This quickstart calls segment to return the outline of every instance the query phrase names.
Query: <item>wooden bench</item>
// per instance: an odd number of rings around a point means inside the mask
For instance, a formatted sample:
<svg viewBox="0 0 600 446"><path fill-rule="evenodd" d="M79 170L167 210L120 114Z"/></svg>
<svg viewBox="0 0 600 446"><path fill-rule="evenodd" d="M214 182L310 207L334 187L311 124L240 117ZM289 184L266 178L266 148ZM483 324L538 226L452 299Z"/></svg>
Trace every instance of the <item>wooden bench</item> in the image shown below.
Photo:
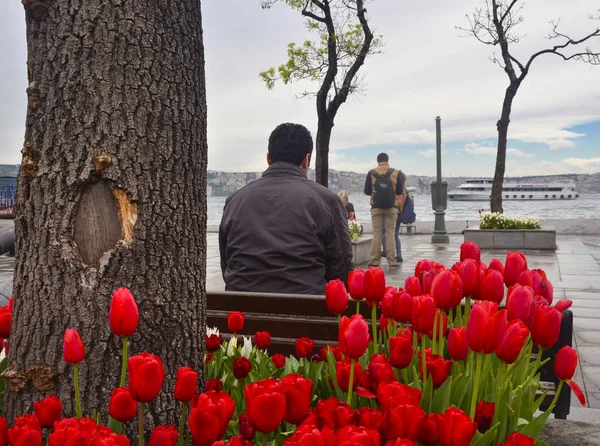
<svg viewBox="0 0 600 446"><path fill-rule="evenodd" d="M338 328L337 318L327 310L323 296L216 291L208 291L207 296L207 326L216 327L227 337L228 333L227 316L230 311L241 311L245 313L245 324L241 335L252 336L258 331L268 330L272 335L269 353L281 353L285 355L295 355L295 340L306 335L315 341L314 353L318 353L322 346L337 344ZM553 371L553 363L556 352L565 345L572 346L573 314L568 310L563 313L561 330L559 340L553 348L544 351L543 358L552 358L549 362L543 366L540 373L543 388L548 392L541 407L542 411L548 408L555 394L555 390L559 382ZM564 386L557 404L553 412L556 418L565 419L569 413L571 396L570 387ZM369 323L371 319L371 310L365 305L361 303L361 313ZM354 301L351 300L345 315L351 316L355 311Z"/></svg>

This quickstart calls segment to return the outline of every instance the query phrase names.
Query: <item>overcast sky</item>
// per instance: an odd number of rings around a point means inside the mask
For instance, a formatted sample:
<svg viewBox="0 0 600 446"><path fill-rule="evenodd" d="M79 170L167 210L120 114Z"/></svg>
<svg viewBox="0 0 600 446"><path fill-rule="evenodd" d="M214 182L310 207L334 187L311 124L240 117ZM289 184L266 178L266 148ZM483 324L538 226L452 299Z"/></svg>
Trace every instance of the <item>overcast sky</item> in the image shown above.
<svg viewBox="0 0 600 446"><path fill-rule="evenodd" d="M492 176L495 162L496 127L507 82L506 74L488 59L495 50L472 39L461 37L454 25L467 25L465 15L484 4L484 0L373 0L368 7L370 24L385 42L384 52L367 60L361 71L366 74L365 95L351 99L341 107L336 119L331 144L330 167L339 170L365 171L373 166L377 153L387 151L393 164L410 174L435 175L435 116L442 116L444 176ZM303 123L316 135L316 115L314 99L296 99L295 95L311 85L278 85L270 92L257 76L260 71L284 62L288 42L302 42L308 36L299 14L280 4L268 10L261 9L259 0L202 0L207 77L209 169L232 171L259 171L264 169L267 138L278 123L289 121ZM515 100L509 133L507 175L519 175L574 172L587 173L600 172L600 68L576 62L564 62L556 56L548 55L537 59ZM0 10L0 163L19 163L23 139L26 98L26 62L24 15L21 2L3 0ZM590 20L587 14L599 10L598 0L526 0L523 15L526 21L519 27L522 38L514 53L523 59L548 45L549 20L561 18L561 31L579 37L592 31L600 22ZM590 43L592 49L600 50L600 38Z"/></svg>

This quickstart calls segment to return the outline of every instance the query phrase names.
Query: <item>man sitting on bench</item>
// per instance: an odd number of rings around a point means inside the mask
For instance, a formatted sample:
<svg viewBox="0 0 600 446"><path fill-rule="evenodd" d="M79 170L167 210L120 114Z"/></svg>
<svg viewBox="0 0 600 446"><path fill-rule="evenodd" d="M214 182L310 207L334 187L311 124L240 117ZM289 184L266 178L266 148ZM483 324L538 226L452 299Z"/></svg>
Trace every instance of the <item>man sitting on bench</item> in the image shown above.
<svg viewBox="0 0 600 446"><path fill-rule="evenodd" d="M345 281L352 266L352 249L344 205L336 194L306 177L313 148L313 141L309 131L303 125L287 123L278 126L269 136L267 162L269 166L261 178L240 189L226 200L219 232L219 242L222 274L228 291L241 291L323 295L327 281L338 278Z"/></svg>

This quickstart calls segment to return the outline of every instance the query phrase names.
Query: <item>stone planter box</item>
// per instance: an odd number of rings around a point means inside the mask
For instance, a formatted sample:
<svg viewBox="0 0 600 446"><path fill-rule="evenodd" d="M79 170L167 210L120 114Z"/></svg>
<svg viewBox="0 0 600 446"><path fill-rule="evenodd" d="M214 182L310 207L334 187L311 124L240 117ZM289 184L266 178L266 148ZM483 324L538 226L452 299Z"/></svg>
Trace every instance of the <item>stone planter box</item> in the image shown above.
<svg viewBox="0 0 600 446"><path fill-rule="evenodd" d="M552 229L526 230L500 230L464 229L464 241L474 241L481 249L524 249L547 250L556 250L556 231Z"/></svg>
<svg viewBox="0 0 600 446"><path fill-rule="evenodd" d="M355 266L369 262L371 258L372 236L366 236L364 235L355 240L352 241L353 262Z"/></svg>

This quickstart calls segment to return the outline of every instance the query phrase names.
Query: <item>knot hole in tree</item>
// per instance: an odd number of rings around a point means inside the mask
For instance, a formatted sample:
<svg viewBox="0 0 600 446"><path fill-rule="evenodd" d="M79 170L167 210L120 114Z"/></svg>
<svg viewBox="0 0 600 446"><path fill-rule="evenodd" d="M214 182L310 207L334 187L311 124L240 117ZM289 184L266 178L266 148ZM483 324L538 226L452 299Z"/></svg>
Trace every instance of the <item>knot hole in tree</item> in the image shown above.
<svg viewBox="0 0 600 446"><path fill-rule="evenodd" d="M116 248L118 242L122 239L128 242L133 241L133 228L137 219L137 209L135 204L129 200L125 191L112 187L112 181L101 180L86 186L81 195L75 218L73 239L77 246L77 250L84 264L89 265L97 265L105 253Z"/></svg>

